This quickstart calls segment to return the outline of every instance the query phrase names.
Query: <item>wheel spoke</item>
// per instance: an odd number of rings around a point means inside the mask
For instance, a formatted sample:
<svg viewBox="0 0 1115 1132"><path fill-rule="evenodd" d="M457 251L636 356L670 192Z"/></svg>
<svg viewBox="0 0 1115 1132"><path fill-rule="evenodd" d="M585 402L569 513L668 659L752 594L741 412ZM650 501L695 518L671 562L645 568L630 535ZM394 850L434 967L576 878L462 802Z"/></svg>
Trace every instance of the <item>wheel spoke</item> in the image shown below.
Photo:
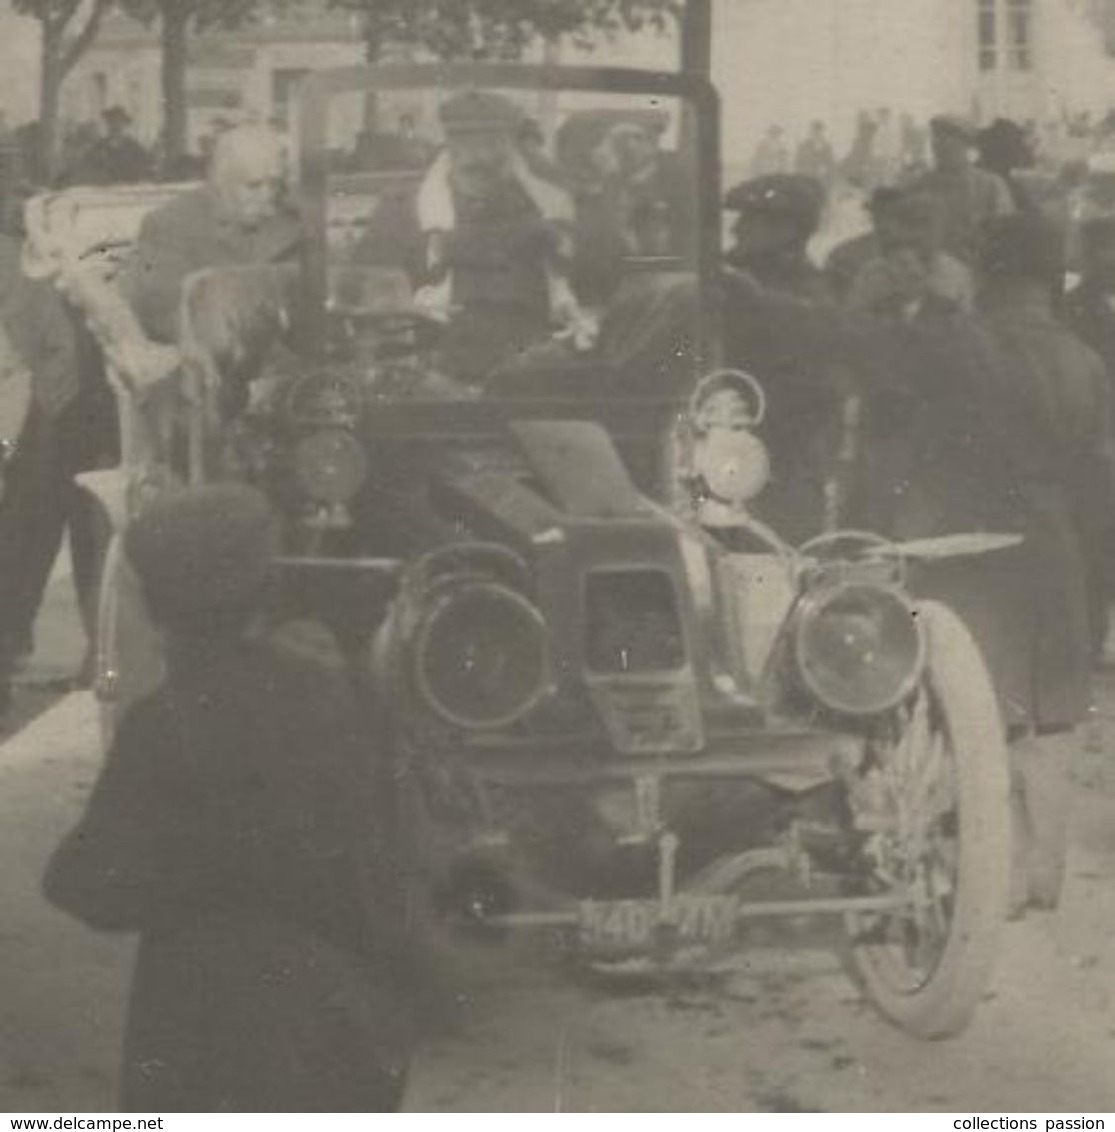
<svg viewBox="0 0 1115 1132"><path fill-rule="evenodd" d="M877 860L875 869L876 887L904 884L919 894L918 903L908 909L860 920L855 936L858 945L875 951L898 989L905 993L913 993L930 980L949 938L959 859L954 816L957 804L957 787L950 738L928 688L922 688L895 716L889 741L873 750L877 769L866 772L881 774L886 810L874 843Z"/></svg>

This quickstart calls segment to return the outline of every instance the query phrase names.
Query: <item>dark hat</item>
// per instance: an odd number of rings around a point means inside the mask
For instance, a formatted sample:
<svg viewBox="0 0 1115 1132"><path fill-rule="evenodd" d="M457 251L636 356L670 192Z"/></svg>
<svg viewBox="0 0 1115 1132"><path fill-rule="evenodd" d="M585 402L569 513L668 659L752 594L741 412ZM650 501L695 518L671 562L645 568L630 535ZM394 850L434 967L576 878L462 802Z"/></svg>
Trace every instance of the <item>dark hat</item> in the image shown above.
<svg viewBox="0 0 1115 1132"><path fill-rule="evenodd" d="M104 111L103 117L106 122L118 122L122 124L131 124L133 119L126 109L118 105L109 108Z"/></svg>
<svg viewBox="0 0 1115 1132"><path fill-rule="evenodd" d="M977 132L975 125L967 119L959 115L951 114L940 114L930 119L930 128L933 133L948 136L954 136L970 143L975 143Z"/></svg>
<svg viewBox="0 0 1115 1132"><path fill-rule="evenodd" d="M250 486L228 483L189 488L157 498L128 526L124 538L125 554L137 573L152 616L159 621L183 622L200 615L231 613L251 606L263 591L271 574L278 549L278 520L266 496Z"/></svg>
<svg viewBox="0 0 1115 1132"><path fill-rule="evenodd" d="M1024 128L1011 119L998 118L979 132L976 140L982 162L994 169L1010 170L1031 167L1034 163L1034 156Z"/></svg>
<svg viewBox="0 0 1115 1132"><path fill-rule="evenodd" d="M442 104L439 111L441 121L447 133L464 132L500 132L513 133L520 125L523 115L519 108L511 99L499 94L476 90L470 90L454 96Z"/></svg>
<svg viewBox="0 0 1115 1132"><path fill-rule="evenodd" d="M733 212L782 216L796 221L802 229L812 233L819 224L825 201L825 191L820 181L810 176L795 174L771 174L740 183L729 190L724 199L723 208Z"/></svg>
<svg viewBox="0 0 1115 1132"><path fill-rule="evenodd" d="M1057 283L1063 276L1065 269L1065 237L1059 227L1046 217L1036 213L1022 212L994 218L986 222L981 233L979 267L989 277L1027 279L1042 282Z"/></svg>

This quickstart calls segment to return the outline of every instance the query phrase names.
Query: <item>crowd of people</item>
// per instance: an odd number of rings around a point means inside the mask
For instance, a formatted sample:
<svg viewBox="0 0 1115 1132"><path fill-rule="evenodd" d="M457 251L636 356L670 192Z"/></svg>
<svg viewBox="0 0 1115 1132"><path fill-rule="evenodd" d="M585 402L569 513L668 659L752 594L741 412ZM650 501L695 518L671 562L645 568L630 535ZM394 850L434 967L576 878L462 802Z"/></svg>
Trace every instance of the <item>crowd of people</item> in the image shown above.
<svg viewBox="0 0 1115 1132"><path fill-rule="evenodd" d="M856 117L851 141L841 153L822 120L811 121L796 138L779 122L769 125L752 153L750 171L754 177L778 173L798 173L816 177L831 190L841 183L868 191L926 171L931 166L931 125L907 111L897 112L885 105L874 110L861 110ZM1022 121L1000 118L975 131L975 144L982 162L995 161L995 155L1009 150L1018 156L1020 166L1056 177L1088 161L1094 155L1115 150L1115 109L1100 117L1089 112L1065 112L1040 122L1033 118Z"/></svg>
<svg viewBox="0 0 1115 1132"><path fill-rule="evenodd" d="M1080 218L1078 282L1066 289L1069 234L1064 217L986 160L985 135L960 118L942 115L931 121L929 168L876 187L867 199L870 231L836 246L819 266L808 251L822 218L827 193L819 178L798 173L767 173L731 189L724 204L736 217L733 246L728 252L729 358L759 376L772 395L774 490L758 504L779 527L805 537L823 526L836 482L840 523L907 539L965 531L1018 531L1026 536L1021 550L919 571L915 583L962 611L989 659L1012 742L1020 827L1029 830L1028 882L1016 874L1015 908L1055 906L1063 867L1067 758L1088 715L1090 666L1102 662L1113 588L1115 517L1115 215L1096 213ZM851 466L837 467L850 442L858 453Z"/></svg>
<svg viewBox="0 0 1115 1132"><path fill-rule="evenodd" d="M1079 285L1066 295L1066 235L1056 216L977 150L984 135L956 116L931 121L924 164L889 167L868 198L870 229L816 264L809 256L835 166L820 123L799 150L797 172L774 168L780 136L768 134L760 174L728 191L723 208L735 218L722 278L726 361L758 376L768 393L773 484L755 506L790 539L805 539L838 522L904 540L967 532L1018 532L1025 541L991 555L931 565L911 578L918 594L946 598L964 614L988 657L1013 745L1019 830L1014 909L1055 907L1063 880L1068 760L1090 704L1089 667L1102 659L1115 560L1115 216L1087 218ZM389 898L368 888L366 831L354 826L350 799L368 787L361 734L369 725L333 684L259 646L251 632L273 564L275 529L267 502L250 488L215 487L152 507L129 531L125 546L168 647L165 687L125 718L83 821L52 863L47 889L55 902L98 928L140 931L143 940L124 1068L126 1106L150 1111L297 1108L323 1100L361 1110L398 1104L405 1058L382 1019L393 980L372 960L390 931ZM527 160L522 124L505 99L473 91L442 106L445 154L428 154L423 186L365 238L367 262L397 258L432 299L473 314L461 332L479 359L492 343L568 316L568 234L579 218L537 146ZM63 529L85 534L94 563L104 543L72 476L115 460L115 418L93 341L57 293L22 276L15 242L0 246L6 371L29 373L31 410L6 462L0 518L0 640L5 678L31 650L34 617ZM297 253L300 229L284 198L282 144L269 129L242 126L217 139L205 183L147 216L121 287L151 339L173 343L183 281L199 267L289 262ZM647 130L623 128L601 185L627 170L615 234L658 252L657 203L681 217L667 158ZM88 157L97 169L141 158L118 135ZM371 898L387 928L374 940L358 914ZM92 622L94 565L82 583ZM676 282L654 319L666 328Z"/></svg>

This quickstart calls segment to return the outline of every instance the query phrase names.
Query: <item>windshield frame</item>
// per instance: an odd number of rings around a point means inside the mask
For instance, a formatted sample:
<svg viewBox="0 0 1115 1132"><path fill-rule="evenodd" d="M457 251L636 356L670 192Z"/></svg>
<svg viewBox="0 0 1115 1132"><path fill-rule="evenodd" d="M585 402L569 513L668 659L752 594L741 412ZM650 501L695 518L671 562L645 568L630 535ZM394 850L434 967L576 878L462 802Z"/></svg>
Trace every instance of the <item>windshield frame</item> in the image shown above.
<svg viewBox="0 0 1115 1132"><path fill-rule="evenodd" d="M328 250L329 119L333 100L354 93L416 88L489 87L541 91L575 91L670 97L692 104L696 129L696 178L698 310L697 338L699 355L707 365L718 365L720 337L713 296L719 275L721 232L719 181L719 105L716 93L709 81L696 75L612 67L582 67L497 63L424 63L420 64L359 65L317 72L308 76L300 90L297 115L297 173L303 228L301 286L305 322L301 328L306 348L314 355L324 354L328 340Z"/></svg>

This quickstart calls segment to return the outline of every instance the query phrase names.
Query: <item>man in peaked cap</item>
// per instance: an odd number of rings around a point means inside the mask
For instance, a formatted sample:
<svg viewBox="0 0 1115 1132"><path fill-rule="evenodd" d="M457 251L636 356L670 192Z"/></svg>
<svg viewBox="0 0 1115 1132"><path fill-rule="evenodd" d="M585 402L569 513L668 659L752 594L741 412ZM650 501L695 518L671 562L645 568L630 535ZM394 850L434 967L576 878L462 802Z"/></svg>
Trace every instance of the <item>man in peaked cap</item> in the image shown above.
<svg viewBox="0 0 1115 1132"><path fill-rule="evenodd" d="M977 131L971 123L957 115L943 114L931 119L930 128L933 168L915 181L914 186L927 192L934 198L940 211L942 249L970 266L977 257L979 229L987 220L1014 212L1014 203L1008 186L1001 176L972 164L972 154L977 141Z"/></svg>
<svg viewBox="0 0 1115 1132"><path fill-rule="evenodd" d="M440 111L446 146L430 166L414 194L386 201L373 215L355 256L359 263L406 268L415 287L417 302L446 325L443 351L451 377L479 383L518 352L544 341L555 329L576 329L584 318L568 281L573 247L574 204L567 191L533 172L515 142L523 118L515 102L497 93L469 89L444 102Z"/></svg>
<svg viewBox="0 0 1115 1132"><path fill-rule="evenodd" d="M272 576L278 529L266 498L247 486L217 485L174 493L152 503L125 533L125 551L137 573L151 614L166 636L167 680L123 719L85 813L50 861L44 887L53 903L100 931L139 932L140 942L125 1038L119 1107L128 1111L390 1111L401 1103L407 1056L399 905L385 877L389 865L384 796L376 787L365 729L346 684L331 671L262 640L251 631Z"/></svg>
<svg viewBox="0 0 1115 1132"><path fill-rule="evenodd" d="M728 265L752 274L765 287L806 299L827 299L828 291L823 274L808 258L807 247L819 225L825 201L825 192L821 183L813 177L799 174L770 174L739 183L726 194L723 208L738 215L733 231L736 242L726 255Z"/></svg>

